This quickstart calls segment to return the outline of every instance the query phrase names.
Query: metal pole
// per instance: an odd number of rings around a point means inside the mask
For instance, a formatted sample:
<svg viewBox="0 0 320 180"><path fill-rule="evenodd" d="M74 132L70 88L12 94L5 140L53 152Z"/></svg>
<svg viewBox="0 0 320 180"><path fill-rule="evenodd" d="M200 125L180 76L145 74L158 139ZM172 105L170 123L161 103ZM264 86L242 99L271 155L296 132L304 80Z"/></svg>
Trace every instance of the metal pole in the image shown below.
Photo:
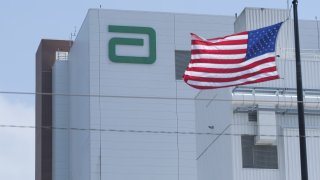
<svg viewBox="0 0 320 180"><path fill-rule="evenodd" d="M298 0L292 0L294 15L294 25L295 45L296 65L296 69L297 89L297 97L298 103L297 101L298 109L299 129L300 150L301 174L301 179L304 180L308 180L307 156L306 147L305 127L304 112L303 95L301 65L300 53L299 36L298 15L297 10Z"/></svg>

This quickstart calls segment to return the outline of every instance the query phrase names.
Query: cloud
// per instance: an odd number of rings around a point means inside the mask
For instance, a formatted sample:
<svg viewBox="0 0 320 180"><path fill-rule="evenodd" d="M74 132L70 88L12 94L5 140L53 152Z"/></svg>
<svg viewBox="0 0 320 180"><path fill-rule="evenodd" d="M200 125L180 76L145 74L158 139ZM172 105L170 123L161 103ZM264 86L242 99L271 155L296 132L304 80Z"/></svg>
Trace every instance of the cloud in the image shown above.
<svg viewBox="0 0 320 180"><path fill-rule="evenodd" d="M31 128L0 127L0 179L13 180L34 180L35 178L35 129ZM35 106L26 104L19 102L13 102L4 96L0 96L0 125L29 125L34 126L35 122L34 107Z"/></svg>

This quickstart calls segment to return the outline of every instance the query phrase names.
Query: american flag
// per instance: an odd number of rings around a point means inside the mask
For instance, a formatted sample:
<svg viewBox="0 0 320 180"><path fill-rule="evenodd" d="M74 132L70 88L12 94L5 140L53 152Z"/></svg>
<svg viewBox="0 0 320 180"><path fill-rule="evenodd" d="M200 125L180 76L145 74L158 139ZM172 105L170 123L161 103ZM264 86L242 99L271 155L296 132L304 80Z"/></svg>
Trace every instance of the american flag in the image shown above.
<svg viewBox="0 0 320 180"><path fill-rule="evenodd" d="M218 38L208 39L203 38L195 34L191 34L192 38L191 59L183 77L184 81L191 86L198 89L211 89L248 84L262 82L272 80L279 79L279 75L277 71L275 60L276 55L275 53L276 41L279 30L283 22L256 30L243 32Z"/></svg>

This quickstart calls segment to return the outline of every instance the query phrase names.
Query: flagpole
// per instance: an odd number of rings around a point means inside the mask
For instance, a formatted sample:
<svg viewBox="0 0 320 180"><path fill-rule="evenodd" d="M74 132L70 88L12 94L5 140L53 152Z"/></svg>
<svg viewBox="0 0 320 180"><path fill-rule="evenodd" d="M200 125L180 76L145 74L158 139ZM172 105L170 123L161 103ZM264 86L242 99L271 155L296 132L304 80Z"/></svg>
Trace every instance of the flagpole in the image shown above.
<svg viewBox="0 0 320 180"><path fill-rule="evenodd" d="M295 45L296 65L296 70L297 90L297 98L299 126L299 131L300 151L301 172L301 179L304 180L308 180L307 156L306 147L305 126L304 113L303 94L302 79L301 66L300 51L299 36L298 15L297 9L298 1L299 0L293 0L292 2L293 6L294 20L294 25Z"/></svg>

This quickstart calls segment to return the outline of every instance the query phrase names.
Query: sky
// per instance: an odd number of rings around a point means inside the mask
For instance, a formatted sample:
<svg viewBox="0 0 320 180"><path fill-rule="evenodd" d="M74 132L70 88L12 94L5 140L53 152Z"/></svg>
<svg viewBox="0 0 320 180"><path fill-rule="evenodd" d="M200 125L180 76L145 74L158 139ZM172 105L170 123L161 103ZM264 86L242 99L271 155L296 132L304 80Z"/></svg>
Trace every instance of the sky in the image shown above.
<svg viewBox="0 0 320 180"><path fill-rule="evenodd" d="M287 1L291 6L291 1L283 0L196 0L160 0L158 1L146 0L56 0L52 1L46 0L19 0L15 1L2 1L0 9L0 50L1 54L0 61L0 92L9 91L18 92L35 92L35 53L41 39L70 39L70 33L74 31L75 27L79 29L88 9L91 8L97 8L101 5L103 9L136 10L164 12L234 16L236 13L240 14L244 7L280 8L284 9L288 7ZM34 125L34 96L30 95L26 95L6 94L0 93L0 179L20 180L23 179L28 180L34 179L34 129L5 128L1 127L1 124L30 125ZM320 0L309 0L307 1L299 1L299 19L305 19L314 20L317 15L320 19Z"/></svg>

